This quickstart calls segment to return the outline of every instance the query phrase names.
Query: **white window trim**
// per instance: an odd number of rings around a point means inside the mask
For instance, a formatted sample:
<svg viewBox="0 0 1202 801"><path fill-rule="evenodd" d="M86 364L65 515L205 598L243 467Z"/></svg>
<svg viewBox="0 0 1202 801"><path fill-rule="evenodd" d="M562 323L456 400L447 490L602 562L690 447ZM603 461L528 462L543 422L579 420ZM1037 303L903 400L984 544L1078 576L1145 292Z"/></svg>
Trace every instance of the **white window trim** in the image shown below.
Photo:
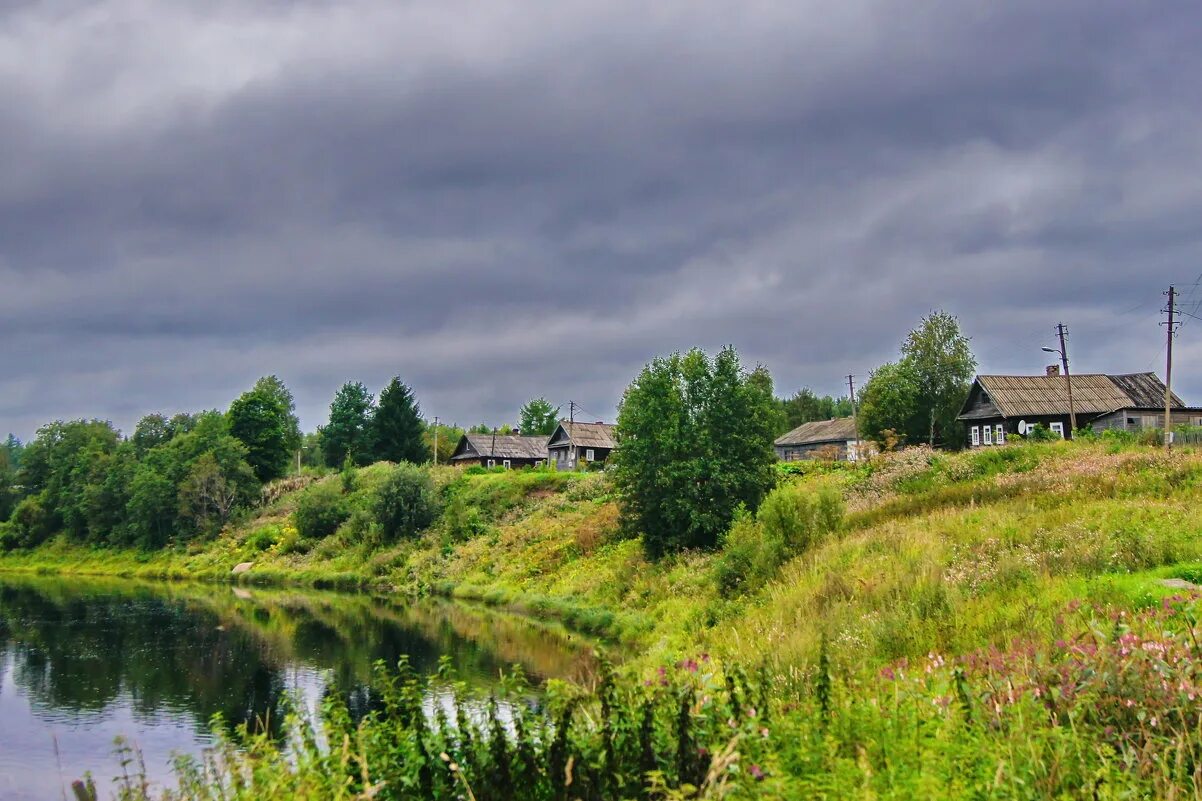
<svg viewBox="0 0 1202 801"><path fill-rule="evenodd" d="M971 429L971 443L974 448L980 445L980 426L973 426Z"/></svg>
<svg viewBox="0 0 1202 801"><path fill-rule="evenodd" d="M1057 434L1060 438L1064 439L1064 424L1061 422L1053 422L1049 424L1049 429L1053 434Z"/></svg>
<svg viewBox="0 0 1202 801"><path fill-rule="evenodd" d="M586 449L586 461L595 461L595 453L594 449L588 448L590 449Z"/></svg>
<svg viewBox="0 0 1202 801"><path fill-rule="evenodd" d="M505 470L511 469L511 462L509 459L505 459L504 461L503 459L503 466Z"/></svg>
<svg viewBox="0 0 1202 801"><path fill-rule="evenodd" d="M993 445L992 434L992 427L986 424L983 428L983 445Z"/></svg>
<svg viewBox="0 0 1202 801"><path fill-rule="evenodd" d="M487 468L491 468L495 467L495 460L493 459L488 459L487 462Z"/></svg>
<svg viewBox="0 0 1202 801"><path fill-rule="evenodd" d="M997 424L995 427L995 443L999 445L1005 444L1005 432L1003 424Z"/></svg>

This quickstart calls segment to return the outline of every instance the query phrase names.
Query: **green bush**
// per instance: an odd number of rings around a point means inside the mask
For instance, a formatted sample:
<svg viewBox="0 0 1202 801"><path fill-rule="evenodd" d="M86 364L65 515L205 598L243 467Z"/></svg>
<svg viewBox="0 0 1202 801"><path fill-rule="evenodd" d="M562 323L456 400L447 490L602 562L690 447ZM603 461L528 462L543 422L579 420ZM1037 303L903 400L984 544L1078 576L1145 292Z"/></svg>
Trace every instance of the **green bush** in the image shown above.
<svg viewBox="0 0 1202 801"><path fill-rule="evenodd" d="M40 495L34 495L26 498L19 503L13 513L10 523L11 533L8 539L15 547L35 547L53 535L51 515L46 509Z"/></svg>
<svg viewBox="0 0 1202 801"><path fill-rule="evenodd" d="M428 471L408 463L402 463L393 468L390 474L376 492L373 507L374 516L386 541L413 536L431 525L438 516L439 508L438 496Z"/></svg>
<svg viewBox="0 0 1202 801"><path fill-rule="evenodd" d="M824 488L816 492L808 492L795 485L784 485L775 489L764 499L754 522L745 511L740 511L724 541L723 551L715 566L716 579L723 593L727 595L753 591L773 578L782 564L811 548L842 525L844 508L841 496L832 488Z"/></svg>
<svg viewBox="0 0 1202 801"><path fill-rule="evenodd" d="M321 539L333 534L350 514L349 505L338 484L328 481L313 485L302 492L298 500L294 516L295 526L302 537L308 539Z"/></svg>

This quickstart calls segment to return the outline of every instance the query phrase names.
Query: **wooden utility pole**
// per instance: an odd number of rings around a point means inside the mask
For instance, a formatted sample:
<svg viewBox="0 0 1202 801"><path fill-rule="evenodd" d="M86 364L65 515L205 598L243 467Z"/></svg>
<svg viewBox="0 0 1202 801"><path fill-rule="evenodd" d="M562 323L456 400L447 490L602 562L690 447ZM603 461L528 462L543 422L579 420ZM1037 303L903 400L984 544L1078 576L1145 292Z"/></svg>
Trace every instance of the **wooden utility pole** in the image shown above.
<svg viewBox="0 0 1202 801"><path fill-rule="evenodd" d="M852 412L853 426L855 430L855 437L854 444L856 461L859 457L860 443L858 429L858 416L854 385L854 375L850 374L847 377L849 389L849 397L852 408Z"/></svg>
<svg viewBox="0 0 1202 801"><path fill-rule="evenodd" d="M1062 323L1058 323L1057 330L1059 338L1061 360L1067 389L1070 417L1070 438L1074 436L1077 429L1075 410L1066 344L1066 340L1068 333L1067 327Z"/></svg>
<svg viewBox="0 0 1202 801"><path fill-rule="evenodd" d="M434 436L433 459L434 466L438 466L438 434L439 416L434 416Z"/></svg>
<svg viewBox="0 0 1202 801"><path fill-rule="evenodd" d="M1164 437L1164 441L1166 452L1171 451L1172 439L1171 410L1172 393L1171 389L1172 377L1173 343L1175 331L1175 300L1176 294L1175 287L1171 285L1166 293L1168 297L1166 333L1166 363Z"/></svg>

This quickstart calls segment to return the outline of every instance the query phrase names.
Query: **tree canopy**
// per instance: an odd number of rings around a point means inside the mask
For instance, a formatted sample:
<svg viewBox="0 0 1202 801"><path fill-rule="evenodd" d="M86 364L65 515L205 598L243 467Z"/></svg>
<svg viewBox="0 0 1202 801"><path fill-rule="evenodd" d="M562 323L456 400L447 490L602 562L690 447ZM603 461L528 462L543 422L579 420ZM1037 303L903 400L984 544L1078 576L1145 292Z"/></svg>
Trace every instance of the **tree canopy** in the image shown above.
<svg viewBox="0 0 1202 801"><path fill-rule="evenodd" d="M968 340L961 332L957 317L938 310L923 318L902 344L900 361L877 368L863 389L859 421L861 434L882 443L882 432L891 431L910 443L926 441L933 446L938 440L956 447L964 440L956 417L969 391L976 365Z"/></svg>
<svg viewBox="0 0 1202 801"><path fill-rule="evenodd" d="M783 412L784 418L778 429L778 434L786 433L805 423L851 416L853 411L851 399L846 396L819 395L807 387L803 387L790 397L778 399L778 404Z"/></svg>
<svg viewBox="0 0 1202 801"><path fill-rule="evenodd" d="M626 391L618 413L617 431L622 446L614 453L615 475L625 526L642 534L646 550L652 558L689 548L714 547L741 505L754 509L775 482L772 417L774 406L770 380L743 371L734 348L725 348L712 359L698 349L657 359L647 365Z"/></svg>
<svg viewBox="0 0 1202 801"><path fill-rule="evenodd" d="M284 475L290 463L293 452L300 444L298 425L289 407L291 395L273 375L259 381L251 390L243 394L232 403L227 414L230 433L244 444L248 451L247 460L260 481L266 482Z"/></svg>
<svg viewBox="0 0 1202 801"><path fill-rule="evenodd" d="M542 396L531 400L521 407L519 414L519 428L522 434L550 436L558 425L561 407L554 406Z"/></svg>
<svg viewBox="0 0 1202 801"><path fill-rule="evenodd" d="M428 461L432 457L423 437L425 425L421 417L420 407L409 387L395 376L381 392L372 417L372 436L377 460L418 464Z"/></svg>
<svg viewBox="0 0 1202 801"><path fill-rule="evenodd" d="M341 465L348 456L357 464L365 465L371 462L374 451L372 439L372 415L374 398L362 382L347 382L337 392L331 404L328 423L319 430L326 465Z"/></svg>

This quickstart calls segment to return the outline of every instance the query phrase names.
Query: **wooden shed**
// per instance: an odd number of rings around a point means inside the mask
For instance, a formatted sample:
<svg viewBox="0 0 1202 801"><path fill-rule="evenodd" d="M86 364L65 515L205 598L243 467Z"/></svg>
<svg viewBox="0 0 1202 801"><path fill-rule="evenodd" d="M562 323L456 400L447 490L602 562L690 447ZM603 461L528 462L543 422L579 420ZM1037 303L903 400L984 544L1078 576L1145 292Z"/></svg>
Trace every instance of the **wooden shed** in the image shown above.
<svg viewBox="0 0 1202 801"><path fill-rule="evenodd" d="M779 460L792 461L819 458L826 456L839 460L855 461L863 455L854 417L846 417L805 423L775 440L774 447Z"/></svg>

